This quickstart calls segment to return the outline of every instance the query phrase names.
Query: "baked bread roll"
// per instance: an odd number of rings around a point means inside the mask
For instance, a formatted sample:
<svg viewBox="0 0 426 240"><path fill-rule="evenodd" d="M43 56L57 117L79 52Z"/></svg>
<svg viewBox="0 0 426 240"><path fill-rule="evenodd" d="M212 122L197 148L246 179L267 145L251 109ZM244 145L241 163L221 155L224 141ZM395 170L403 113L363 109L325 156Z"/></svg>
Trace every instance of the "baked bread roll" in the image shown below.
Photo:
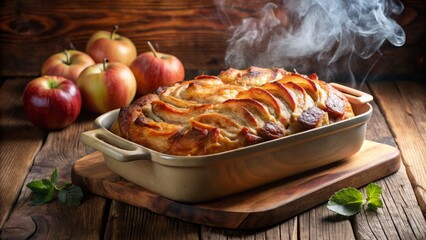
<svg viewBox="0 0 426 240"><path fill-rule="evenodd" d="M116 122L111 129L115 134L156 151L173 155L185 155L190 156L211 154L239 148L261 142L279 138L353 117L354 115L351 105L343 94L325 82L318 79L315 74L308 76L286 71L280 68L270 69L252 67L244 70L230 69L222 72L217 76L199 76L192 80L184 81L160 90L155 94L149 94L141 97L128 106L121 108Z"/></svg>

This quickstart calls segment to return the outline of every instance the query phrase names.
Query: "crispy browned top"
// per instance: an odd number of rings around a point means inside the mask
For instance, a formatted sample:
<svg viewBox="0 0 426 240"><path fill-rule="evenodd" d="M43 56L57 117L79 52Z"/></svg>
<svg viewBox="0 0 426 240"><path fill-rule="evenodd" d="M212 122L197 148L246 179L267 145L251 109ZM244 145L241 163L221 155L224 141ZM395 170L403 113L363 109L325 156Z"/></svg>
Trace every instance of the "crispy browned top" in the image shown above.
<svg viewBox="0 0 426 240"><path fill-rule="evenodd" d="M269 69L252 67L245 70L229 69L220 73L218 77L212 76L200 76L193 80L181 82L164 89L157 94L150 94L143 96L127 107L121 108L115 127L112 131L129 140L160 152L175 155L201 155L221 152L281 137L308 129L319 127L334 122L349 118L354 116L351 106L344 95L330 85L322 81L314 74L309 76L288 72L282 69Z"/></svg>

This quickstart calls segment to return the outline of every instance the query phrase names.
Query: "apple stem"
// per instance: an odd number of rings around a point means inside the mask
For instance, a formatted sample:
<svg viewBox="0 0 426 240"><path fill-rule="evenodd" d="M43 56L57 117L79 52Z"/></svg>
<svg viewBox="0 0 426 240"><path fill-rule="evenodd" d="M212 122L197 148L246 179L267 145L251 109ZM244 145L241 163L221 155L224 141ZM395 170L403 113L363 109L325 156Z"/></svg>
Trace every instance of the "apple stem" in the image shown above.
<svg viewBox="0 0 426 240"><path fill-rule="evenodd" d="M68 65L72 64L70 63L70 59L69 54L67 50L64 50L64 53L66 57L66 62L64 62Z"/></svg>
<svg viewBox="0 0 426 240"><path fill-rule="evenodd" d="M109 61L107 58L104 58L103 61L103 70L106 71L106 66Z"/></svg>
<svg viewBox="0 0 426 240"><path fill-rule="evenodd" d="M157 52L153 46L150 42L149 40L147 43L149 46L149 47L153 53L156 58L158 58L157 53Z"/></svg>
<svg viewBox="0 0 426 240"><path fill-rule="evenodd" d="M50 89L54 89L58 88L60 84L54 79L50 79L48 82L48 88Z"/></svg>
<svg viewBox="0 0 426 240"><path fill-rule="evenodd" d="M114 35L115 35L119 27L117 26L119 25L114 25L110 38L112 41L114 39Z"/></svg>

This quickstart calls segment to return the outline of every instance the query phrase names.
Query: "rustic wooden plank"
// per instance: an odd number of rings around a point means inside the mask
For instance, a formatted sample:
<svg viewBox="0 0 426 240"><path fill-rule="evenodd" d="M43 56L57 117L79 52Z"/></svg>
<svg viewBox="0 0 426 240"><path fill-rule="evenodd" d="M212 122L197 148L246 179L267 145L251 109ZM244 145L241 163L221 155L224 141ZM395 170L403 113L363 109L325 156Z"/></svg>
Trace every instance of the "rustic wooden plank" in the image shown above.
<svg viewBox="0 0 426 240"><path fill-rule="evenodd" d="M384 208L379 210L377 214L373 212L363 211L356 215L353 219L353 228L358 239L423 239L426 235L426 221L417 202L415 194L408 177L405 166L403 164L399 171L393 175L376 182L378 184L383 187L383 192L382 197L384 204ZM401 106L400 102L392 106L374 105L375 112L368 126L367 139L374 140L396 146L396 144L392 136L391 130L386 123L389 117L387 113ZM382 96L377 93L376 89L383 84L393 84L381 82L379 83L370 83L369 85L373 91L376 101L380 103L383 101ZM399 96L392 96L397 99Z"/></svg>
<svg viewBox="0 0 426 240"><path fill-rule="evenodd" d="M382 114L382 110L377 104L377 96L373 95L374 97L374 101L370 103L373 108L373 112L372 116L370 120L367 124L366 139L382 143L387 144L391 146L397 147L396 143L386 122L385 116ZM364 85L362 89L363 91L368 93L373 94L369 89L367 85Z"/></svg>
<svg viewBox="0 0 426 240"><path fill-rule="evenodd" d="M297 230L297 225L298 217L294 217L275 226L270 227L265 229L249 230L242 231L240 230L235 230L214 228L203 226L201 226L201 232L200 239L218 240L235 239L245 239L268 240L294 240L298 239Z"/></svg>
<svg viewBox="0 0 426 240"><path fill-rule="evenodd" d="M337 216L327 209L326 205L321 205L299 216L300 227L299 231L300 239L314 239L321 235L321 239L355 239L354 232L352 228L351 223L347 219L340 216Z"/></svg>
<svg viewBox="0 0 426 240"><path fill-rule="evenodd" d="M113 25L118 24L121 28L120 32L129 37L135 42L138 52L147 51L146 41L150 40L155 43L160 51L171 53L180 58L188 69L224 69L224 55L231 32L227 27L239 24L243 18L251 16L268 1L245 1L229 0L225 1L207 0L187 1L189 0L141 1L118 0L114 1L63 1L46 2L18 0L3 0L0 6L1 21L0 28L0 61L3 65L0 71L0 75L7 76L34 76L39 74L41 64L48 56L69 47L71 41L78 50L84 50L87 40L94 31L111 29ZM418 63L424 55L423 51L426 31L425 4L421 1L407 0L403 2L410 11L408 17L401 17L407 34L407 45L401 48L385 45L381 62L381 66L399 66L384 69L379 67L378 72L393 73L411 73L419 71L419 64L424 67L424 63ZM367 69L371 65L371 61L361 61L362 66L367 65ZM221 8L217 8L217 3L225 4ZM275 4L282 2L274 0ZM30 52L32 57L27 57Z"/></svg>
<svg viewBox="0 0 426 240"><path fill-rule="evenodd" d="M426 217L426 161L426 144L424 140L425 113L426 87L424 82L399 83L396 85L391 82L378 82L371 85L372 90L375 94L388 122L403 157L403 161L407 169L408 176L415 191L418 202L423 213Z"/></svg>
<svg viewBox="0 0 426 240"><path fill-rule="evenodd" d="M146 209L135 207L116 201L112 201L111 209L105 234L105 239L151 239L155 240L160 239L185 239L189 240L194 239L198 239L198 227L197 225L181 221L160 215L154 213Z"/></svg>
<svg viewBox="0 0 426 240"><path fill-rule="evenodd" d="M94 150L80 143L79 136L82 132L92 128L93 118L94 117L82 114L76 123L63 130L52 132L48 135L45 143L36 157L34 161L34 165L26 179L19 198L8 221L4 225L0 238L8 238L14 236L20 236L24 238L31 236L40 239L60 239L72 236L76 238L91 239L99 239L103 234L103 221L106 199L87 193L84 201L81 206L75 207L70 207L56 201L40 206L30 206L31 194L30 190L24 185L33 180L45 178L50 176L54 168L58 168L61 177L70 182L70 172L73 162L77 159L93 151ZM27 133L29 129L14 129L17 133L22 132ZM20 224L23 220L26 224L24 228ZM35 229L32 225L38 226Z"/></svg>
<svg viewBox="0 0 426 240"><path fill-rule="evenodd" d="M32 165L34 157L41 147L45 133L35 128L27 121L23 112L23 105L21 95L28 79L8 79L2 85L0 89L0 157L0 230L8 217L12 209L14 203L18 197L20 190L28 172Z"/></svg>
<svg viewBox="0 0 426 240"><path fill-rule="evenodd" d="M405 110L411 115L418 131L422 137L424 142L426 142L426 84L418 82L413 83L409 81L400 81L396 82L397 88L402 96L404 96L404 100L406 105L411 107Z"/></svg>

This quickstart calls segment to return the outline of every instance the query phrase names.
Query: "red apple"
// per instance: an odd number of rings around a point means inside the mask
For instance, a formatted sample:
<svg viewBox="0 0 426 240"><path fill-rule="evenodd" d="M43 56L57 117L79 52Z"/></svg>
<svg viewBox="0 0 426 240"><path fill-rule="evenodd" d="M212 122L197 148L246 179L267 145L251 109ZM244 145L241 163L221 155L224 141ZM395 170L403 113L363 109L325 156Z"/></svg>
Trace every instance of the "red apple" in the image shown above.
<svg viewBox="0 0 426 240"><path fill-rule="evenodd" d="M94 33L90 38L87 44L86 48L86 52L94 59L96 63L102 63L104 58L106 58L111 62L120 62L128 66L136 58L137 54L137 50L133 42L129 39L116 33L118 26L114 26L113 32L103 31L99 31Z"/></svg>
<svg viewBox="0 0 426 240"><path fill-rule="evenodd" d="M26 86L23 95L24 110L29 121L30 121L36 126L43 129L56 130L64 128L72 124L77 118L81 109L81 96L79 90L74 82L65 78L58 76L46 76L48 75L31 80Z"/></svg>
<svg viewBox="0 0 426 240"><path fill-rule="evenodd" d="M182 62L176 57L172 55L161 53L156 51L148 41L148 43L152 51L143 53L138 56L129 66L135 76L137 83L137 93L142 95L154 92L158 88L162 86L167 86L184 80L185 71Z"/></svg>
<svg viewBox="0 0 426 240"><path fill-rule="evenodd" d="M55 54L46 59L41 68L41 76L48 75L57 76L61 76L75 82L81 72L87 67L91 65L96 64L91 57L85 53L77 50L66 50Z"/></svg>
<svg viewBox="0 0 426 240"><path fill-rule="evenodd" d="M102 114L108 111L128 105L133 99L136 93L136 81L134 76L128 66L118 62L107 62L105 59L104 62L90 66L83 71L77 80L77 85L81 91L83 102L83 106L89 111Z"/></svg>

